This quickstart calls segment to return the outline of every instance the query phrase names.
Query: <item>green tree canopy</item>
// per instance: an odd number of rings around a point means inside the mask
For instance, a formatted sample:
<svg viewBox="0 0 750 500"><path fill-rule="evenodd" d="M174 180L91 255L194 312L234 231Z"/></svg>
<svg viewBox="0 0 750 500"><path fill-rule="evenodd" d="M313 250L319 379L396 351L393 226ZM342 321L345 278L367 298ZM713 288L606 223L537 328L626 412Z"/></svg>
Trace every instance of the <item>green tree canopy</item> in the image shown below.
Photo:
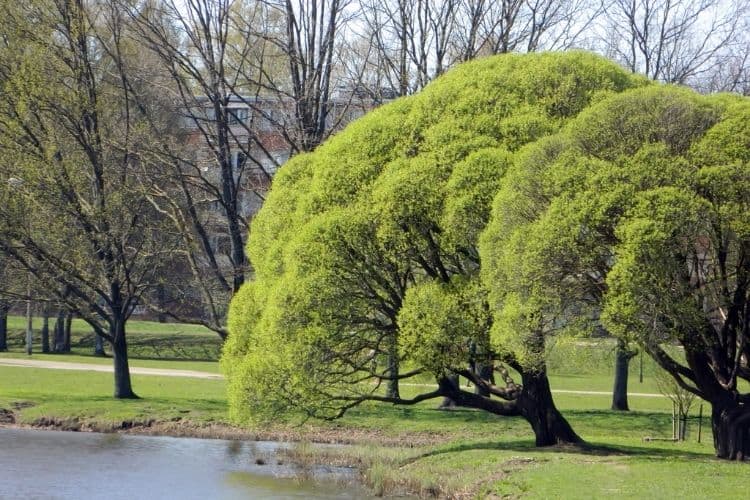
<svg viewBox="0 0 750 500"><path fill-rule="evenodd" d="M647 82L603 59L586 53L507 55L466 63L438 79L418 95L397 100L366 115L312 153L293 158L279 172L265 204L253 223L247 249L257 274L234 298L230 310L230 335L221 361L229 380L231 414L238 419L266 419L290 411L323 418L335 418L353 406L369 400L407 404L438 397L501 414L521 414L531 422L539 444L579 440L553 406L543 364L529 364L489 336L491 322L485 289L479 278L478 238L490 215L491 202L524 145L554 133L591 103ZM399 396L397 381L424 373L435 375L438 388L407 400ZM479 388L476 394L459 388L454 379L458 374L469 378ZM524 384L513 382L505 365L517 369ZM493 369L503 381L496 385Z"/></svg>
<svg viewBox="0 0 750 500"><path fill-rule="evenodd" d="M588 327L601 323L620 338L638 343L685 388L711 403L717 456L734 459L746 456L750 450L748 398L737 381L750 378L748 341L750 318L750 235L747 219L750 200L748 100L729 96L704 97L683 89L666 86L651 86L624 92L588 108L558 134L527 147L510 170L494 203L492 219L482 237L483 280L488 289L493 317L493 335L522 358L541 359L527 338L544 338L562 329ZM684 358L670 355L664 344L677 343L684 348Z"/></svg>

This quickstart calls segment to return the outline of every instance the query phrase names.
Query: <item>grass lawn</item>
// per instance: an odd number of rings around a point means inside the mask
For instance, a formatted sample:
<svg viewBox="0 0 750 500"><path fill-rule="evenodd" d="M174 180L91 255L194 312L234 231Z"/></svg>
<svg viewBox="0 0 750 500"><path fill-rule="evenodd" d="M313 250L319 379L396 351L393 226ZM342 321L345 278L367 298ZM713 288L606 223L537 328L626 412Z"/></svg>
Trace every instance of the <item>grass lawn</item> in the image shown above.
<svg viewBox="0 0 750 500"><path fill-rule="evenodd" d="M20 403L34 404L19 411L19 423L31 424L42 418L66 420L71 419L112 423L127 421L143 422L152 419L167 421L179 418L201 423L224 422L226 413L225 381L221 380L146 376L132 375L132 381L135 391L143 399L135 400L116 400L111 396L113 392L113 376L108 373L0 366L0 408L9 408Z"/></svg>
<svg viewBox="0 0 750 500"><path fill-rule="evenodd" d="M644 436L667 438L672 436L671 403L666 397L630 396L631 413L611 412L609 394L556 393L555 402L589 446L584 448L535 449L529 424L519 418L498 417L474 410L437 411L433 400L409 408L370 403L354 409L342 419L331 423L312 422L296 428L282 423L248 431L258 437L303 440L289 452L293 460L360 465L367 483L378 493L411 492L426 496L558 498L735 498L745 489L748 465L714 460L708 419L704 416L702 443L697 443L697 422L691 422L687 442L643 441ZM133 387L143 399L118 402L112 398L112 374L0 366L0 409L12 409L20 424L41 424L109 430L124 427L165 423L196 428L227 428L225 381L133 375ZM613 345L610 341L562 343L550 355L552 390L609 392L612 384ZM195 344L181 355L193 355L219 342L216 335L193 326L132 322L131 342L170 338L171 343L184 339ZM161 360L153 350L145 359L134 356L132 366L218 371L217 362L180 359L177 349L160 350ZM86 356L85 327L78 325L73 337L79 339L78 355L32 355L32 359L110 364L111 360ZM631 365L630 393L658 393L653 363L644 359L644 382L638 382L639 363L637 357ZM304 440L340 440L355 443L343 448L312 449ZM425 388L403 385L402 394L407 396ZM26 357L16 345L13 350L0 356ZM698 402L691 413L697 414Z"/></svg>
<svg viewBox="0 0 750 500"><path fill-rule="evenodd" d="M126 327L130 359L218 361L222 342L217 334L200 325L129 320ZM71 344L72 354L83 356L92 356L94 347L94 335L90 326L82 320L74 318L71 328ZM8 346L10 352L24 353L25 337L26 319L20 316L10 316L8 322ZM41 353L41 338L42 318L33 318L34 335L33 340L33 353ZM54 318L50 318L50 330L54 325ZM109 347L105 344L105 351Z"/></svg>
<svg viewBox="0 0 750 500"><path fill-rule="evenodd" d="M329 449L324 454L302 444L292 451L295 459L360 465L365 471L365 480L377 492L411 491L425 495L484 497L491 495L530 498L598 498L606 496L652 498L735 498L745 485L748 470L745 464L724 463L714 459L709 430L703 427L703 443L696 443L696 425L691 426L688 443L643 442L643 436L671 437L670 402L663 398L631 397L631 406L636 410L626 414L609 411L609 396L557 394L556 402L579 434L592 446L588 449L534 449L532 431L523 419L499 417L473 410L437 411L435 400L411 407L371 404L354 409L344 419L331 423L315 423L292 429L278 423L261 431L297 436L355 436L353 446ZM133 375L134 389L143 399L119 402L111 398L112 376L105 373L48 370L0 366L0 408L16 408L20 423L43 423L52 419L99 423L98 428L119 428L123 422L189 422L194 425L226 424L225 381ZM554 387L563 388L572 379L571 387L585 381L562 376L555 378ZM606 383L606 375L590 376L592 386ZM420 388L404 386L405 395Z"/></svg>

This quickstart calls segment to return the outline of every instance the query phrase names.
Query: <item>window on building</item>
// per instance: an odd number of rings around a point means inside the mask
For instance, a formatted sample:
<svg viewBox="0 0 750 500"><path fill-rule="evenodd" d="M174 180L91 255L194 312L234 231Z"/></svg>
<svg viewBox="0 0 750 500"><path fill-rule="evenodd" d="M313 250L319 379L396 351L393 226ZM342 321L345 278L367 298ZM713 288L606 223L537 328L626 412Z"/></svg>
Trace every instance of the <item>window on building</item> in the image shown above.
<svg viewBox="0 0 750 500"><path fill-rule="evenodd" d="M245 153L240 151L234 153L234 166L235 170L239 171L240 169L244 167L247 161L247 157Z"/></svg>
<svg viewBox="0 0 750 500"><path fill-rule="evenodd" d="M228 122L230 126L234 125L238 125L247 123L248 115L248 108L227 108L228 116Z"/></svg>

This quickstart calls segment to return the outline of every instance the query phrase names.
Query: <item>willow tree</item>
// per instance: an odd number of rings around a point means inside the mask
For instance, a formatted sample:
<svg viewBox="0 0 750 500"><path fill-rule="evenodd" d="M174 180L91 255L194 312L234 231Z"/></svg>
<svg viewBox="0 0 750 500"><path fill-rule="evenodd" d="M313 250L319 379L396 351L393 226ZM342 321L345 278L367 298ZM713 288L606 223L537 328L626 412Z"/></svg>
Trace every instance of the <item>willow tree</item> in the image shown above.
<svg viewBox="0 0 750 500"><path fill-rule="evenodd" d="M448 397L458 404L504 415L521 415L531 423L539 445L580 441L553 403L545 371L513 353L491 333L493 320L479 275L480 263L477 240L489 217L491 203L520 147L558 130L593 100L644 83L613 64L587 53L498 56L469 63L452 70L415 96L400 99L367 115L312 153L295 157L280 170L266 203L252 224L248 252L258 275L234 297L230 310L230 335L221 360L229 381L231 415L238 419L263 419L294 411L310 416L333 419L366 400L408 405L433 398ZM397 382L424 373L434 376L437 387L411 398L400 397ZM463 390L456 382L458 375L473 381L478 391ZM511 368L521 374L521 384L513 379Z"/></svg>
<svg viewBox="0 0 750 500"><path fill-rule="evenodd" d="M750 108L746 99L723 96L707 98L679 88L654 86L616 95L584 111L560 134L529 147L507 178L508 182L496 199L492 220L483 238L484 278L490 292L495 328L515 343L515 349L533 358L537 353L529 352L527 338L543 339L556 330L586 326L600 321L623 341L637 343L684 388L712 404L715 451L721 458L742 459L750 450L750 395L743 393L741 381L750 378L748 339L750 319L750 235L746 221L750 200L750 160L748 120ZM674 342L684 347L684 356L666 347Z"/></svg>

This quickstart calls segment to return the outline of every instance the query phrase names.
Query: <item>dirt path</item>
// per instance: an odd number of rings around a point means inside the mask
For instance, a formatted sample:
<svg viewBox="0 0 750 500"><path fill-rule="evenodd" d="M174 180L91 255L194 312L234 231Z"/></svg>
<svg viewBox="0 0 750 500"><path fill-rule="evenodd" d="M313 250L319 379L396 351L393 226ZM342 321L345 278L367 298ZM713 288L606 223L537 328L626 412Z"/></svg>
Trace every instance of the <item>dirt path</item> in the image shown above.
<svg viewBox="0 0 750 500"><path fill-rule="evenodd" d="M0 365L5 366L27 367L34 368L88 371L105 372L111 373L114 368L110 365L104 365L69 362L61 362L41 360L6 358L0 359ZM190 370L183 370L152 368L138 367L131 366L130 369L131 374L196 378L207 379L222 379L222 375L213 373Z"/></svg>

